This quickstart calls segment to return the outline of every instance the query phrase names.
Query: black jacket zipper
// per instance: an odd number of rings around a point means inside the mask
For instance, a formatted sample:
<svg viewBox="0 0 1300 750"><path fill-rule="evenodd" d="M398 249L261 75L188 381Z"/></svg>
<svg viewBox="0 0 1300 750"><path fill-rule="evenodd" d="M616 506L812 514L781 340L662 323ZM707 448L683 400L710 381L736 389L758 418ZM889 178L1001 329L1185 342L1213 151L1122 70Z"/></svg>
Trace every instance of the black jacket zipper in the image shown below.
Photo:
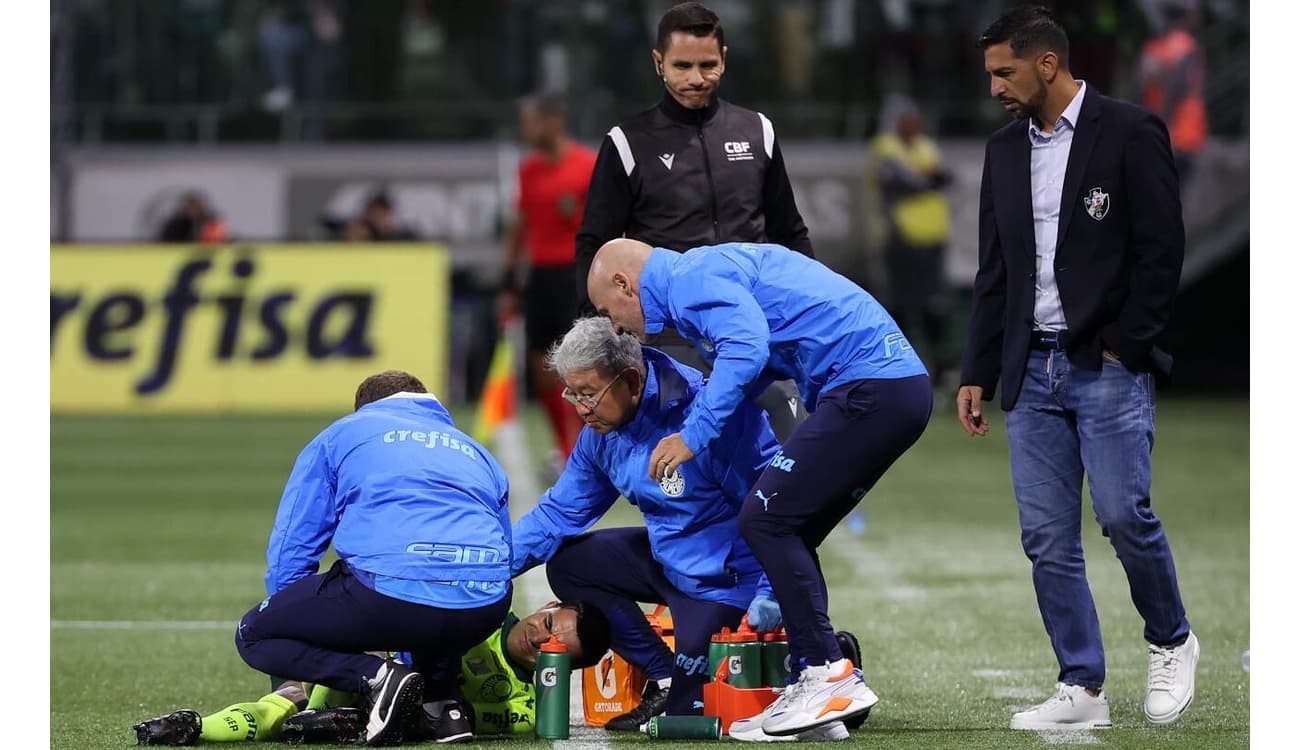
<svg viewBox="0 0 1300 750"><path fill-rule="evenodd" d="M715 243L720 242L720 235L718 221L718 211L716 193L716 189L713 180L703 130L703 123L697 124L697 134L701 145L704 167L709 188L711 203L711 214L714 238Z"/></svg>

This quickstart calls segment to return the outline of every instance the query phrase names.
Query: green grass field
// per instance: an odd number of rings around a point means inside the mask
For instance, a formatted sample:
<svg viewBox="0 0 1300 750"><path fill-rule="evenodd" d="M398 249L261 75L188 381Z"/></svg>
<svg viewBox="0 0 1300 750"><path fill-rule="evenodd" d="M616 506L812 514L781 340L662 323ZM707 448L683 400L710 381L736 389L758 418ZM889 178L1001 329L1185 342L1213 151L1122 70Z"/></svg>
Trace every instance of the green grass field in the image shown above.
<svg viewBox="0 0 1300 750"><path fill-rule="evenodd" d="M1000 416L990 439L967 439L949 411L936 413L925 436L863 502L870 524L861 537L839 528L822 549L836 625L860 635L868 680L883 699L845 748L1034 748L1080 742L1118 748L1225 749L1249 746L1249 676L1239 664L1249 638L1249 437L1247 401L1164 400L1159 405L1153 501L1171 537L1187 610L1203 646L1194 705L1176 726L1150 728L1141 714L1146 649L1119 563L1094 523L1086 527L1086 555L1108 649L1108 690L1115 730L1052 736L1006 730L1012 708L1041 700L1053 687L1056 667L1033 600L1028 563L1021 554ZM53 418L51 424L51 747L87 750L133 746L132 723L185 705L209 712L265 693L266 679L245 667L233 647L233 622L263 596L264 547L283 483L299 448L332 418ZM575 744L649 742L597 732L583 732ZM541 604L521 586L514 607L524 613ZM485 739L482 744L525 749L550 743ZM536 413L527 413L528 433L539 443L546 438ZM636 521L625 505L602 523L623 524Z"/></svg>

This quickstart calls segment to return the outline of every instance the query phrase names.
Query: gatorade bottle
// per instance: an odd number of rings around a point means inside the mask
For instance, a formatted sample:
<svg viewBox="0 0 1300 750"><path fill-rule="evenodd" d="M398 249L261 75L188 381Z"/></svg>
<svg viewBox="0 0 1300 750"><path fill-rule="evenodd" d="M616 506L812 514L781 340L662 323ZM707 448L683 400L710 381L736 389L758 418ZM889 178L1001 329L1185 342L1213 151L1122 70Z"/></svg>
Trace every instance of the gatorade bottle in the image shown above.
<svg viewBox="0 0 1300 750"><path fill-rule="evenodd" d="M540 647L535 674L535 685L537 705L536 737L544 739L567 739L569 735L570 657L566 646L553 636Z"/></svg>
<svg viewBox="0 0 1300 750"><path fill-rule="evenodd" d="M777 628L773 631L762 634L762 657L763 685L773 687L781 687L785 686L790 675L789 654L789 644L783 628Z"/></svg>
<svg viewBox="0 0 1300 750"><path fill-rule="evenodd" d="M716 740L721 738L721 719L716 716L665 716L652 717L646 725L646 734L653 739L705 739Z"/></svg>
<svg viewBox="0 0 1300 750"><path fill-rule="evenodd" d="M757 632L743 628L731 636L728 645L727 663L729 676L728 683L735 688L749 689L762 687L762 657L761 646Z"/></svg>
<svg viewBox="0 0 1300 750"><path fill-rule="evenodd" d="M708 674L710 681L715 680L720 664L726 659L728 648L727 642L731 633L730 628L724 626L720 632L714 634L711 638L708 654L709 670Z"/></svg>

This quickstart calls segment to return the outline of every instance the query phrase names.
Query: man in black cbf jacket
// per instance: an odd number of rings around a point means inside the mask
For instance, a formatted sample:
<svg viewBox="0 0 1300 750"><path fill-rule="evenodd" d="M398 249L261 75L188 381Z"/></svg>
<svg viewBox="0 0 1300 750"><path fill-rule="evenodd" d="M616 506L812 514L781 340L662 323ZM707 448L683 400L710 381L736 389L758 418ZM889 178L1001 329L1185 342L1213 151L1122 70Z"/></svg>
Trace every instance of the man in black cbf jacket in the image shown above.
<svg viewBox="0 0 1300 750"><path fill-rule="evenodd" d="M575 248L576 284L581 315L595 314L587 295L587 274L597 249L612 238L627 237L681 252L700 246L732 242L772 242L811 256L814 252L799 211L771 121L763 115L719 99L715 94L725 69L726 51L722 25L716 13L693 1L671 7L660 19L652 63L666 90L659 104L611 128L601 143ZM807 414L791 384L777 382L757 400L769 413L777 438L784 439ZM672 330L652 343L682 361L708 372L708 365Z"/></svg>

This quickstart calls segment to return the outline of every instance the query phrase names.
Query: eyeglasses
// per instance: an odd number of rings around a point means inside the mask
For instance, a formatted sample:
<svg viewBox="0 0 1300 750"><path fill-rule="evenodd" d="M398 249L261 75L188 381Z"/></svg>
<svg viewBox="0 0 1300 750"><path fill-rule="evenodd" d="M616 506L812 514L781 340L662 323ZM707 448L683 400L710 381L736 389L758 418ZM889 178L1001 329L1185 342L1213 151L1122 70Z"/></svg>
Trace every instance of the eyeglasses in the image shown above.
<svg viewBox="0 0 1300 750"><path fill-rule="evenodd" d="M564 400L571 404L576 406L580 405L585 407L589 410L595 410L605 394L621 377L624 371L622 371L611 380L599 393L594 396L588 396L576 394L566 386L563 389L561 395Z"/></svg>

